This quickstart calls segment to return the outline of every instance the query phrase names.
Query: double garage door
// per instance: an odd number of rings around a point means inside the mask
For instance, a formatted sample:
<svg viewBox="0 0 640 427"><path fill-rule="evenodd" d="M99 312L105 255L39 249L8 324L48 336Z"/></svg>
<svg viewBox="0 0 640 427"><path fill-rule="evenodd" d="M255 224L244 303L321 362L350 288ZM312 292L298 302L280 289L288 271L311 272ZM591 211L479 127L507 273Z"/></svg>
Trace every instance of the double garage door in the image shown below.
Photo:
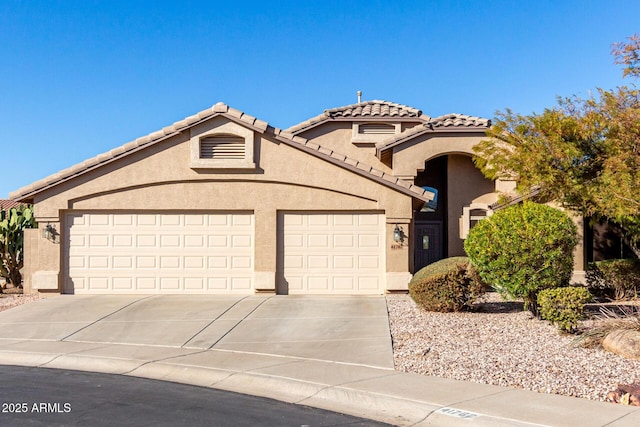
<svg viewBox="0 0 640 427"><path fill-rule="evenodd" d="M66 262L64 288L67 293L252 293L255 259L254 216L252 212L168 213L79 212L66 215L65 254ZM279 215L278 229L280 277L289 293L382 293L384 272L384 215L364 213L293 213Z"/></svg>

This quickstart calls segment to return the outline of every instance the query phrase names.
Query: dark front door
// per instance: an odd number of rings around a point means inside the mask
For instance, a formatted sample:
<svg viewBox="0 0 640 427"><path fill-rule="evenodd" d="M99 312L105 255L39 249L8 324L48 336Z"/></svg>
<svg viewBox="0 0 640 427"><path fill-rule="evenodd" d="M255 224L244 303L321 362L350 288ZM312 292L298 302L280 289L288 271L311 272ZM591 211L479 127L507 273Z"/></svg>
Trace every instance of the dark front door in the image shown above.
<svg viewBox="0 0 640 427"><path fill-rule="evenodd" d="M416 222L414 233L415 238L414 263L414 268L416 272L427 265L439 260L443 258L443 252L444 252L442 235L443 233L443 221L427 221L425 222Z"/></svg>

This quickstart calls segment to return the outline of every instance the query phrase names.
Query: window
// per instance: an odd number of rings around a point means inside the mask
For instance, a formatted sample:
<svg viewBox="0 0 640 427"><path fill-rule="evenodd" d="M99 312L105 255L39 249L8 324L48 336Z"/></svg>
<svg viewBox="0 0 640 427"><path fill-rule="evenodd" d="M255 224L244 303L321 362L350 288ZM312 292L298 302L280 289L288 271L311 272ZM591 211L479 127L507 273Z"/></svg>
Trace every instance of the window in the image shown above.
<svg viewBox="0 0 640 427"><path fill-rule="evenodd" d="M221 119L210 123L206 123L191 129L190 166L195 169L205 169L209 168L220 169L240 169L255 168L254 155L254 132L236 123Z"/></svg>
<svg viewBox="0 0 640 427"><path fill-rule="evenodd" d="M479 221L486 218L491 216L493 212L488 205L481 203L473 203L468 206L463 208L463 214L460 218L460 239L466 239L468 235L470 229Z"/></svg>

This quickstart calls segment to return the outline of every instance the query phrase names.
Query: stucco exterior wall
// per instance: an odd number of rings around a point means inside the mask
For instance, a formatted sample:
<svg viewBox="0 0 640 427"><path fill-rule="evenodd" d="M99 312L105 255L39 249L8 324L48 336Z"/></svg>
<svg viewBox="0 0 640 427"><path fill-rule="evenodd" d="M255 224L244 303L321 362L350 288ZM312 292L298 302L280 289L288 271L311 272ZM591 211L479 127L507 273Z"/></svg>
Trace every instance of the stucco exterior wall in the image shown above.
<svg viewBox="0 0 640 427"><path fill-rule="evenodd" d="M484 177L482 173L476 168L472 161L471 157L463 155L449 155L447 163L447 192L448 196L447 207L447 220L448 250L447 256L465 256L464 246L464 240L460 238L460 228L459 219L463 212L463 208L470 205L476 198L494 192L494 182Z"/></svg>
<svg viewBox="0 0 640 427"><path fill-rule="evenodd" d="M424 165L426 161L447 154L460 154L473 155L472 148L484 138L484 135L459 133L460 134L445 134L433 133L420 136L411 141L394 148L393 161L393 175L405 178L417 176L418 171L424 170Z"/></svg>
<svg viewBox="0 0 640 427"><path fill-rule="evenodd" d="M409 269L407 248L390 250L395 222L409 223L412 215L412 198L362 176L259 133L255 133L254 159L257 169L245 170L193 169L189 166L190 155L189 136L187 132L134 153L37 194L34 201L36 218L42 224L52 223L61 233L65 229L64 214L73 210L151 210L174 211L197 210L253 210L255 217L255 265L257 290L275 290L277 226L277 212L302 210L315 211L354 211L385 212L387 217L387 237L386 268L388 272L408 274ZM40 238L37 243L39 257L31 259L30 272L32 279L43 271L54 272L60 277L64 255L61 250L65 237L61 235L63 243L56 244ZM228 119L218 117L207 123L214 128Z"/></svg>
<svg viewBox="0 0 640 427"><path fill-rule="evenodd" d="M331 122L299 134L303 137L313 141L321 146L332 149L339 153L363 162L384 172L391 173L391 169L377 158L375 146L359 146L352 143L352 139L353 131L351 122Z"/></svg>

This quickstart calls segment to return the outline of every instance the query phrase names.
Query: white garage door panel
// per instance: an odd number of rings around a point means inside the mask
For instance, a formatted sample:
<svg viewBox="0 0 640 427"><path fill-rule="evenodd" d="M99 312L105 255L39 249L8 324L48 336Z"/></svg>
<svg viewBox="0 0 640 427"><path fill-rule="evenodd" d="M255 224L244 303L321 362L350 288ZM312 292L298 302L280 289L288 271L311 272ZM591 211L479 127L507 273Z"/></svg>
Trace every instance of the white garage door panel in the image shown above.
<svg viewBox="0 0 640 427"><path fill-rule="evenodd" d="M384 215L364 213L329 213L315 214L289 213L282 215L283 235L284 279L287 283L289 293L333 293L356 294L376 294L383 293L385 272L384 253Z"/></svg>
<svg viewBox="0 0 640 427"><path fill-rule="evenodd" d="M249 213L162 214L85 213L72 213L66 217L68 227L66 248L68 273L65 288L66 292L85 293L184 293L249 292L253 289L254 247L254 224L253 215Z"/></svg>

